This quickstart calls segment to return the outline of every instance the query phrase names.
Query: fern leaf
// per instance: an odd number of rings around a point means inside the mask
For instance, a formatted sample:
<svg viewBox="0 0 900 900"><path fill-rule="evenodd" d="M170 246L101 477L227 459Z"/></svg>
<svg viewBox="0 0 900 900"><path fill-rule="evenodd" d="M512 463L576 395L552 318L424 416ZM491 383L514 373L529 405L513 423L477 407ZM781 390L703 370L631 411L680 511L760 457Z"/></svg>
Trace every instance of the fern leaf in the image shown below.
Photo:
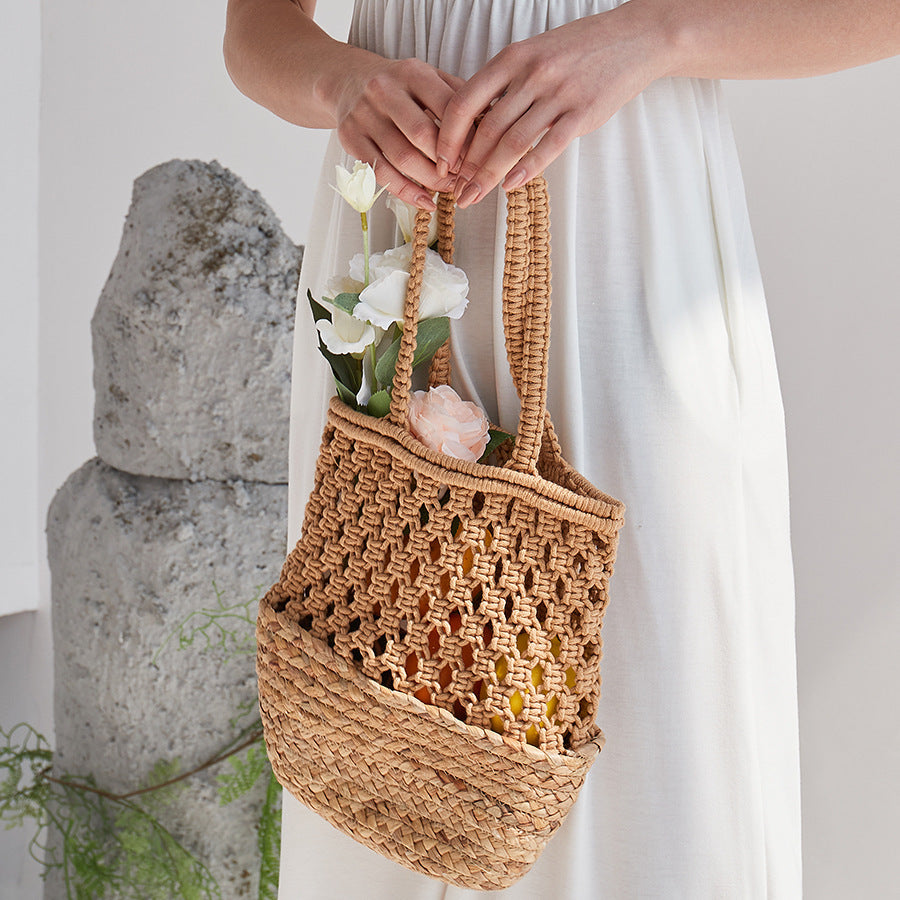
<svg viewBox="0 0 900 900"><path fill-rule="evenodd" d="M279 863L281 832L281 803L282 789L274 774L270 771L265 800L260 815L257 840L260 856L259 890L258 895L259 900L277 900L279 879Z"/></svg>
<svg viewBox="0 0 900 900"><path fill-rule="evenodd" d="M237 755L230 756L228 760L231 767L231 771L222 772L216 775L220 805L225 805L248 793L265 773L271 770L264 746L260 744L252 744L246 751L243 756Z"/></svg>

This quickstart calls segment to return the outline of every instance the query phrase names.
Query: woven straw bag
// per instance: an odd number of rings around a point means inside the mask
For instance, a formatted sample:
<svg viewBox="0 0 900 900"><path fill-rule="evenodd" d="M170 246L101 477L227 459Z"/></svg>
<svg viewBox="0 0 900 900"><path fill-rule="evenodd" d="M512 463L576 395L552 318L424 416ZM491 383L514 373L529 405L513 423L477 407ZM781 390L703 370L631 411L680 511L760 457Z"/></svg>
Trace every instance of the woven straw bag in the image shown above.
<svg viewBox="0 0 900 900"><path fill-rule="evenodd" d="M563 460L546 408L550 278L547 194L541 177L509 194L503 308L508 358L523 409L514 446L502 466L463 462L423 447L408 431L408 407L428 215L418 215L401 348L388 418L373 418L332 399L300 540L284 564L280 580L261 601L257 631L260 708L273 769L285 789L353 838L409 868L466 888L499 889L512 884L529 869L567 814L604 739L594 721L599 693L600 629L623 511L623 504L597 490ZM439 206L440 246L445 259L452 255L452 199L441 196ZM449 374L448 350L442 347L432 366L430 383L445 383Z"/></svg>

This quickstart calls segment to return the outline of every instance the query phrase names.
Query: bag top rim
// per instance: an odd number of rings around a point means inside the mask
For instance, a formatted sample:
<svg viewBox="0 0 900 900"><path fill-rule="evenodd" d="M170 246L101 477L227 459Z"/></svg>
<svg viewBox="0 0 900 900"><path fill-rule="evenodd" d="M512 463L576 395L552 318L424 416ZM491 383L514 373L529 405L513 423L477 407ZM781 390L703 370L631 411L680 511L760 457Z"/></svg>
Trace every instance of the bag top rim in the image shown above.
<svg viewBox="0 0 900 900"><path fill-rule="evenodd" d="M624 523L625 506L622 502L599 490L582 477L583 483L593 493L581 495L541 476L503 467L461 460L428 448L406 430L385 418L378 418L353 410L334 395L329 405L328 420L349 435L376 443L395 457L411 465L414 460L420 471L453 486L470 485L473 479L482 483L484 489L495 491L501 486L530 492L536 496L529 498L551 512L588 527L613 539Z"/></svg>

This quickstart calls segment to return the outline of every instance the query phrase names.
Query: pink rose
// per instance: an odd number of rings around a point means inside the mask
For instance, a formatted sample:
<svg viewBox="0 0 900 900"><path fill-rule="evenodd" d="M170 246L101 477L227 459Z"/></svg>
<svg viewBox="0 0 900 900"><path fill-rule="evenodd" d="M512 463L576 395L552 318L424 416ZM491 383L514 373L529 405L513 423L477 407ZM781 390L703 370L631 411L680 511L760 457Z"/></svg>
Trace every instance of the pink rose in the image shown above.
<svg viewBox="0 0 900 900"><path fill-rule="evenodd" d="M481 457L489 441L489 422L477 404L462 400L449 385L442 385L425 391L415 391L410 398L410 427L412 432L425 446L461 460L476 461Z"/></svg>

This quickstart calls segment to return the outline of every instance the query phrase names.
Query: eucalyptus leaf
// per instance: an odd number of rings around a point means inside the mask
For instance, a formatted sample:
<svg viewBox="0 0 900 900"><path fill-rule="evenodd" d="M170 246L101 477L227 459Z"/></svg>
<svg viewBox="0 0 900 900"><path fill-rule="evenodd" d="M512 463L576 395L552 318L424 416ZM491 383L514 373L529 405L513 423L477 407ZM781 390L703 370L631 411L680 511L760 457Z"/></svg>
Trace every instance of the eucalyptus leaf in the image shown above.
<svg viewBox="0 0 900 900"><path fill-rule="evenodd" d="M333 354L319 337L319 350L330 364L338 390L338 394L343 401L355 409L356 405L356 395L361 385L361 367L359 361L346 354ZM307 296L315 321L326 320L331 322L331 315L328 309L314 299L310 291L307 291Z"/></svg>
<svg viewBox="0 0 900 900"><path fill-rule="evenodd" d="M448 317L438 317L424 320L418 323L417 344L413 360L413 369L429 361L450 335L450 323ZM375 374L379 384L391 384L393 381L402 338L402 334L390 346L379 359L376 365Z"/></svg>
<svg viewBox="0 0 900 900"><path fill-rule="evenodd" d="M330 301L335 306L351 315L359 300L359 293L340 293Z"/></svg>
<svg viewBox="0 0 900 900"><path fill-rule="evenodd" d="M355 410L357 408L356 399L356 395L345 386L342 382L335 378L335 382L339 398L351 408Z"/></svg>
<svg viewBox="0 0 900 900"><path fill-rule="evenodd" d="M319 350L331 366L335 379L346 388L355 397L361 387L362 379L361 362L348 354L335 354L329 351L320 338Z"/></svg>
<svg viewBox="0 0 900 900"><path fill-rule="evenodd" d="M387 390L380 390L372 395L368 404L368 413L373 416L381 418L387 415L390 410L391 396Z"/></svg>
<svg viewBox="0 0 900 900"><path fill-rule="evenodd" d="M500 429L493 428L489 428L489 440L483 453L478 462L485 462L491 453L500 446L508 441L514 441L514 437L509 433Z"/></svg>
<svg viewBox="0 0 900 900"><path fill-rule="evenodd" d="M314 322L317 322L323 319L332 322L332 317L330 311L325 307L314 299L310 291L308 289L307 294L308 299L314 318Z"/></svg>

